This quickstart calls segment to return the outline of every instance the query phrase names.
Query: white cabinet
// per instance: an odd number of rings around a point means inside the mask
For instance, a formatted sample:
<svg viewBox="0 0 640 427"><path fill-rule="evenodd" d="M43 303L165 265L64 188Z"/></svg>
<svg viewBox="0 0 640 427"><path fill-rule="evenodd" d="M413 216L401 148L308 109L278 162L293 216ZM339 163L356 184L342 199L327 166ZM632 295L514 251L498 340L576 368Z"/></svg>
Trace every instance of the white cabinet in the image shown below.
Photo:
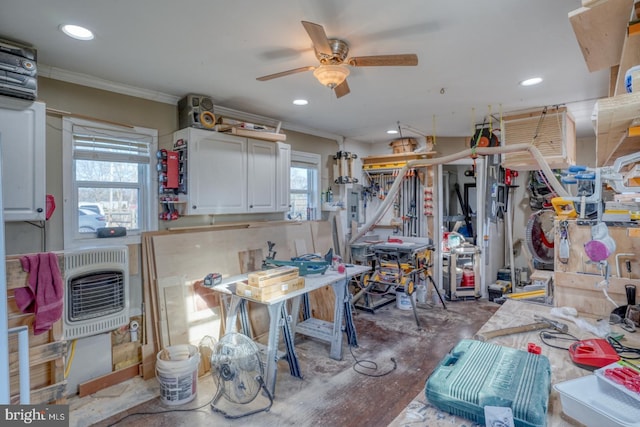
<svg viewBox="0 0 640 427"><path fill-rule="evenodd" d="M176 132L174 136L174 142L183 139L187 145L187 177L186 194L180 194L180 199L186 202L185 215L192 215L250 213L275 212L279 210L282 187L279 180L284 179L280 168L286 167L287 181L286 196L288 200L288 180L290 156L286 154L280 155L280 145L273 142L246 138L195 128L187 128ZM290 146L283 144L283 149L290 150Z"/></svg>
<svg viewBox="0 0 640 427"><path fill-rule="evenodd" d="M36 221L45 220L46 214L46 179L45 168L46 164L45 129L46 113L45 104L41 102L32 102L0 96L0 143L2 151L3 197L4 221Z"/></svg>
<svg viewBox="0 0 640 427"><path fill-rule="evenodd" d="M275 143L267 141L248 139L248 164L249 164L247 181L248 195L248 212L272 212L276 211L276 173L277 147Z"/></svg>
<svg viewBox="0 0 640 427"><path fill-rule="evenodd" d="M277 142L277 158L276 181L276 205L277 211L288 212L290 209L290 175L291 153L291 145L280 142Z"/></svg>

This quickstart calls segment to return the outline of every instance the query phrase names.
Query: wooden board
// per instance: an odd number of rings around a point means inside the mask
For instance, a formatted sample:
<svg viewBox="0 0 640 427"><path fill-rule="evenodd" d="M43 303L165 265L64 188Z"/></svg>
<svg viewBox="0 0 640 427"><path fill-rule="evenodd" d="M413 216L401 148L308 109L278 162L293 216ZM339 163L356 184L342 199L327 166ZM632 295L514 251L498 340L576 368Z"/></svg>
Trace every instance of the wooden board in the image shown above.
<svg viewBox="0 0 640 427"><path fill-rule="evenodd" d="M606 316L616 307L606 298L601 285L604 280L604 275L598 265L590 262L584 250L584 244L591 240L591 226L578 226L576 221L572 219L569 223L568 231L570 244L569 261L565 264L556 259L554 279L554 306L570 306L576 308L579 312L599 316ZM610 270L609 284L606 288L608 295L619 305L626 305L625 284L633 284L640 288L640 238L629 237L630 228L622 227L608 227L609 233L616 243L616 252L609 257L608 262ZM630 260L632 274L627 274L624 262ZM619 257L620 267L616 266L616 254L634 254L630 256ZM560 246L559 233L556 233L555 248ZM619 268L621 277L617 277ZM640 291L637 296L640 303Z"/></svg>
<svg viewBox="0 0 640 427"><path fill-rule="evenodd" d="M609 0L589 3L590 7L582 7L569 13L569 19L588 68L592 72L611 67L619 63L624 42L626 26L629 20L633 5L633 0Z"/></svg>
<svg viewBox="0 0 640 427"><path fill-rule="evenodd" d="M613 163L615 159L613 156L619 148L628 146L632 149L638 150L637 137L629 138L628 145L623 143L627 138L627 133L629 128L636 119L640 118L640 92L635 93L625 94L599 100L596 105L597 109L596 136L596 165L599 167Z"/></svg>
<svg viewBox="0 0 640 427"><path fill-rule="evenodd" d="M232 127L227 131L233 135L242 136L257 139L271 141L286 141L286 135L284 134L269 132L259 131L247 129L236 127Z"/></svg>
<svg viewBox="0 0 640 427"><path fill-rule="evenodd" d="M147 255L153 255L151 276L157 278L152 296L156 295L156 317L159 327L159 349L173 340L184 339L195 346L206 335L219 339L223 313L220 306L211 307L208 302L196 302L206 288L198 285L208 273L217 272L227 277L260 269L264 252L268 249L267 241L275 242L276 259L290 259L303 247L315 253L311 222L298 223L282 221L273 222L246 223L214 227L158 232L150 234L149 239L152 250L147 250ZM255 337L264 334L268 328L268 314L262 305L249 304L250 321ZM183 284L182 292L186 300L184 305L176 306L174 301L167 302L166 290L179 285L178 281ZM167 291L174 294L171 299L179 298L180 287ZM147 354L147 366L151 363Z"/></svg>

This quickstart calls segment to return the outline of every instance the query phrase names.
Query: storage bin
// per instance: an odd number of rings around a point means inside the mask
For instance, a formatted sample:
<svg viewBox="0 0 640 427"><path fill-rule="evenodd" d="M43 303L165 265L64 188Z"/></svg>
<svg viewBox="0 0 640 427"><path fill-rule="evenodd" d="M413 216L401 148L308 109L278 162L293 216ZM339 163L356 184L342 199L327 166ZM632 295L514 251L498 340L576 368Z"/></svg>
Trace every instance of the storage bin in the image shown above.
<svg viewBox="0 0 640 427"><path fill-rule="evenodd" d="M425 388L426 399L439 409L483 425L485 425L484 406L510 407L513 413L515 427L529 427L546 426L546 421L549 395L551 384L551 370L549 361L546 356L484 342L465 339L460 341L439 363L427 381Z"/></svg>

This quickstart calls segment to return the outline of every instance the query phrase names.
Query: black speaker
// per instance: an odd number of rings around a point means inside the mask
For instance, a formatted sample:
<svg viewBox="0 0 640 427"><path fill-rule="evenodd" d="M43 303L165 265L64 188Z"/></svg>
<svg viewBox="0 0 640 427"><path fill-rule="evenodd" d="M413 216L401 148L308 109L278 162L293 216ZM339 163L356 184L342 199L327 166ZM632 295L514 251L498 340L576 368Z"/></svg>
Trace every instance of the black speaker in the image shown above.
<svg viewBox="0 0 640 427"><path fill-rule="evenodd" d="M103 227L97 229L97 237L99 238L122 237L126 236L126 227Z"/></svg>
<svg viewBox="0 0 640 427"><path fill-rule="evenodd" d="M180 129L192 127L212 130L216 123L216 118L213 111L214 107L213 100L210 96L190 94L183 98L178 102L179 122L179 127Z"/></svg>

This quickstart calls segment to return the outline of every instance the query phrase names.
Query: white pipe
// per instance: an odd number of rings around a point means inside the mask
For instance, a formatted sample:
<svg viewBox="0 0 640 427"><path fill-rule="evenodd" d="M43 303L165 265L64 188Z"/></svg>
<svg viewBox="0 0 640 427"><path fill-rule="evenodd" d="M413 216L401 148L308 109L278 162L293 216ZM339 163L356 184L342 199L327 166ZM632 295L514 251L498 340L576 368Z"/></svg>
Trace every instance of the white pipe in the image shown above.
<svg viewBox="0 0 640 427"><path fill-rule="evenodd" d="M3 209L1 185L0 186L0 404L10 404L10 386L9 363L8 326L7 286L6 280L5 243L5 238ZM1 151L2 143L2 135L0 135L0 160L2 157ZM1 161L0 163L0 185L2 181Z"/></svg>
<svg viewBox="0 0 640 427"><path fill-rule="evenodd" d="M471 157L474 153L481 156L525 151L529 151L544 173L550 185L559 197L571 197L567 191L556 178L552 170L538 149L531 144L524 143L498 147L479 147L474 150L467 149L457 153L441 157L429 159L420 159L408 161L405 165L399 172L394 182L384 200L370 220L364 225L356 235L351 237L347 244L347 251L350 251L350 245L364 235L378 223L384 213L393 202L394 198L400 187L404 176L410 168L422 167L450 163L456 160Z"/></svg>
<svg viewBox="0 0 640 427"><path fill-rule="evenodd" d="M29 330L27 326L23 325L18 327L12 328L7 331L10 333L17 333L18 335L19 374L19 382L20 404L30 404L30 372L29 349L29 339L28 332Z"/></svg>

